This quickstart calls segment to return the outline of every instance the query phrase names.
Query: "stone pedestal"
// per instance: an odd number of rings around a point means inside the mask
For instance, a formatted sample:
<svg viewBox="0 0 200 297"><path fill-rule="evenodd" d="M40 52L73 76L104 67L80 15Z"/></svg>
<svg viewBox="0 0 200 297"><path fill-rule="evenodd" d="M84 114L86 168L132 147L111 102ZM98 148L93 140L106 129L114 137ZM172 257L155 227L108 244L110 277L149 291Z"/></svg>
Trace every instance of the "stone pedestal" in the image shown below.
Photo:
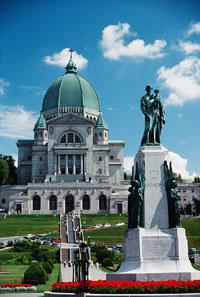
<svg viewBox="0 0 200 297"><path fill-rule="evenodd" d="M135 158L135 166L137 161L138 171L141 171L143 160L145 164L145 180L144 203L144 228L132 229L128 229L125 236L123 248L124 256L120 269L116 273L107 274L107 280L147 281L152 280L159 281L172 279L179 280L189 280L200 279L200 273L193 268L188 257L188 247L184 228L177 228L169 229L168 208L168 204L167 195L165 187L164 166L164 161L168 159L168 151L161 146L142 146L139 150Z"/></svg>

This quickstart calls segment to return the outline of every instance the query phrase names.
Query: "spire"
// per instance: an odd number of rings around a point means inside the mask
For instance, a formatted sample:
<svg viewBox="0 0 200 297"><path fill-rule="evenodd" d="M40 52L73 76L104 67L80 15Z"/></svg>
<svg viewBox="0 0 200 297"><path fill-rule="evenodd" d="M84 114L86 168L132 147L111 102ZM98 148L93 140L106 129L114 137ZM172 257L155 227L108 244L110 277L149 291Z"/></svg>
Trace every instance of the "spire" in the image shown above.
<svg viewBox="0 0 200 297"><path fill-rule="evenodd" d="M46 129L46 122L44 117L42 113L40 113L40 115L38 119L38 120L35 125L34 130L37 129Z"/></svg>
<svg viewBox="0 0 200 297"><path fill-rule="evenodd" d="M102 113L100 113L95 126L96 129L104 129L108 130L108 127L106 123L103 118Z"/></svg>
<svg viewBox="0 0 200 297"><path fill-rule="evenodd" d="M73 60L72 58L72 54L74 51L73 49L69 49L70 55L70 59L65 69L66 69L66 74L69 73L77 73L77 70L76 72L77 68L76 65Z"/></svg>

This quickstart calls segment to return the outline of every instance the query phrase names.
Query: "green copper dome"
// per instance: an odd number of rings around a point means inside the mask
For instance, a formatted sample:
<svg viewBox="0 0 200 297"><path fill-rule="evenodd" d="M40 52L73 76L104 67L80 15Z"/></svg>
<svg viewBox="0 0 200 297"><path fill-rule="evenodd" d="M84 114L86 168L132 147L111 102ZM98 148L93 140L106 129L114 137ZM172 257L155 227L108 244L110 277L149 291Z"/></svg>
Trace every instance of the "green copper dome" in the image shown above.
<svg viewBox="0 0 200 297"><path fill-rule="evenodd" d="M87 80L80 76L76 72L76 66L72 59L70 58L69 62L66 67L66 74L60 77L53 82L47 91L44 98L42 106L42 112L45 111L60 107L85 107L92 110L100 111L100 105L98 96L95 90L91 84Z"/></svg>

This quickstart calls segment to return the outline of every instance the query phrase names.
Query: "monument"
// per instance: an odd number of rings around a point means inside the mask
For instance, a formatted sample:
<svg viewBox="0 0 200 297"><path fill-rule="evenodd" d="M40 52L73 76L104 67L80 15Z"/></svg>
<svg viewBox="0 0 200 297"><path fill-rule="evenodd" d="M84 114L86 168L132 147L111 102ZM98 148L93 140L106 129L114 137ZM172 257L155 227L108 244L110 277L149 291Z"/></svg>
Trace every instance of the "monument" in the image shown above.
<svg viewBox="0 0 200 297"><path fill-rule="evenodd" d="M159 281L172 279L177 280L189 280L200 279L200 273L192 267L188 257L188 246L185 231L180 224L180 216L178 204L179 197L172 169L172 165L169 161L168 152L161 144L160 139L162 128L165 123L165 117L164 108L157 88L152 95L152 88L149 84L146 88L146 93L141 99L141 109L145 117L145 128L140 147L135 157L132 173L131 187L129 188L128 205L128 229L125 235L123 250L124 256L119 270L113 273L107 275L107 280L148 281L152 280Z"/></svg>

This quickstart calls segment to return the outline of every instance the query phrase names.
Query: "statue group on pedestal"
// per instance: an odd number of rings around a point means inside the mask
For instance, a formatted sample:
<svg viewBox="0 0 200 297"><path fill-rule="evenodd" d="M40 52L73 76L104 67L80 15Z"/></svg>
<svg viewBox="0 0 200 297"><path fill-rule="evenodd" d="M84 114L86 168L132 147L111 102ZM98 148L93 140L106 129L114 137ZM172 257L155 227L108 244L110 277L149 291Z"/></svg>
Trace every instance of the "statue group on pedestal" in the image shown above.
<svg viewBox="0 0 200 297"><path fill-rule="evenodd" d="M143 163L142 169L139 175L138 172L137 162L136 165L135 179L133 179L134 173L132 169L132 175L131 186L129 189L130 195L129 193L128 200L128 216L129 214L128 221L128 229L138 228L140 227L144 227L144 195L145 181L144 162Z"/></svg>
<svg viewBox="0 0 200 297"><path fill-rule="evenodd" d="M141 145L159 145L160 143L160 137L162 128L165 123L165 114L163 105L161 101L161 97L159 93L159 90L154 90L155 96L152 92L152 86L148 85L147 84L146 89L145 89L147 93L141 98L141 109L145 117L145 128L143 136L141 143Z"/></svg>

